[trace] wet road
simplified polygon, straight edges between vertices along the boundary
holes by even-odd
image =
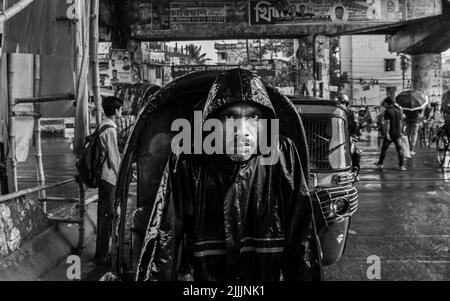
[[[357,186],[360,194],[358,210],[353,217],[345,254],[339,262],[325,269],[325,280],[368,280],[366,273],[372,263],[367,263],[367,258],[373,254],[380,258],[381,280],[450,280],[450,221],[449,217],[450,199],[450,169],[446,172],[440,169],[436,160],[435,148],[425,149],[417,148],[417,156],[407,162],[408,171],[404,172],[397,171],[397,156],[393,145],[389,148],[383,171],[372,166],[378,160],[379,152],[376,145],[376,132],[373,132],[366,142],[358,143],[364,150],[360,180]],[[57,180],[72,176],[74,159],[67,142],[59,138],[55,140],[47,140],[44,145],[44,150],[50,151],[44,157],[45,170],[49,180]],[[93,252],[93,243],[91,241],[83,258],[84,266],[81,277],[85,280],[95,280],[104,272],[104,268],[99,268],[92,264]],[[63,263],[41,280],[65,280],[65,269],[66,265]],[[33,177],[32,168],[21,174],[21,180]]]
[[[408,160],[406,172],[397,171],[398,165],[397,155],[393,144],[389,150],[382,171],[372,165],[378,161],[379,153],[376,144],[376,132],[367,137],[369,142],[358,143],[364,150],[360,180],[357,186],[360,194],[358,210],[352,219],[349,238],[344,256],[338,263],[325,269],[325,275],[327,280],[368,280],[367,270],[374,262],[367,263],[367,258],[372,255],[380,257],[381,280],[450,280],[450,221],[449,217],[450,199],[450,170],[442,172],[437,162],[435,148],[425,149],[417,148],[417,153],[412,160]]]

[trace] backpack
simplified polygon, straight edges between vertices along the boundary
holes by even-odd
[[[99,185],[102,169],[102,167],[107,157],[107,154],[103,159],[102,152],[102,148],[100,139],[100,135],[107,129],[113,127],[110,125],[104,125],[102,128],[96,129],[94,133],[89,136],[85,137],[85,143],[82,151],[76,162],[76,167],[78,171],[79,175],[81,179],[88,187],[93,188],[97,188]]]

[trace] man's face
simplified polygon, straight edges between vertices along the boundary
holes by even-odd
[[[117,71],[113,71],[112,74],[113,79],[117,79]]]
[[[219,114],[218,118],[222,123],[225,152],[231,160],[239,162],[248,160],[251,156],[257,152],[259,122],[263,115],[261,110],[255,106],[247,104],[233,104],[223,109]]]
[[[344,9],[341,7],[337,7],[335,10],[335,15],[337,19],[342,20],[343,18],[344,13]]]
[[[306,9],[304,5],[301,5],[300,8],[300,13],[304,14],[305,13],[305,9]]]
[[[129,64],[129,60],[126,58],[123,60],[124,66],[128,66]]]

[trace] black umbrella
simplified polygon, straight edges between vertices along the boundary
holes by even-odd
[[[396,102],[405,110],[408,111],[414,111],[419,110],[425,108],[428,103],[428,101],[423,94],[417,91],[409,90],[401,92],[396,98]]]

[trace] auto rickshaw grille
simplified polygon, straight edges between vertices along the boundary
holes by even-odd
[[[343,186],[323,189],[320,188],[314,192],[314,196],[319,203],[321,209],[322,215],[327,225],[340,222],[346,218],[351,216],[357,211],[358,205],[358,192],[355,186],[351,185]],[[348,204],[348,209],[345,213],[341,214],[337,214],[333,212],[332,207],[333,203],[339,199],[345,199]]]

